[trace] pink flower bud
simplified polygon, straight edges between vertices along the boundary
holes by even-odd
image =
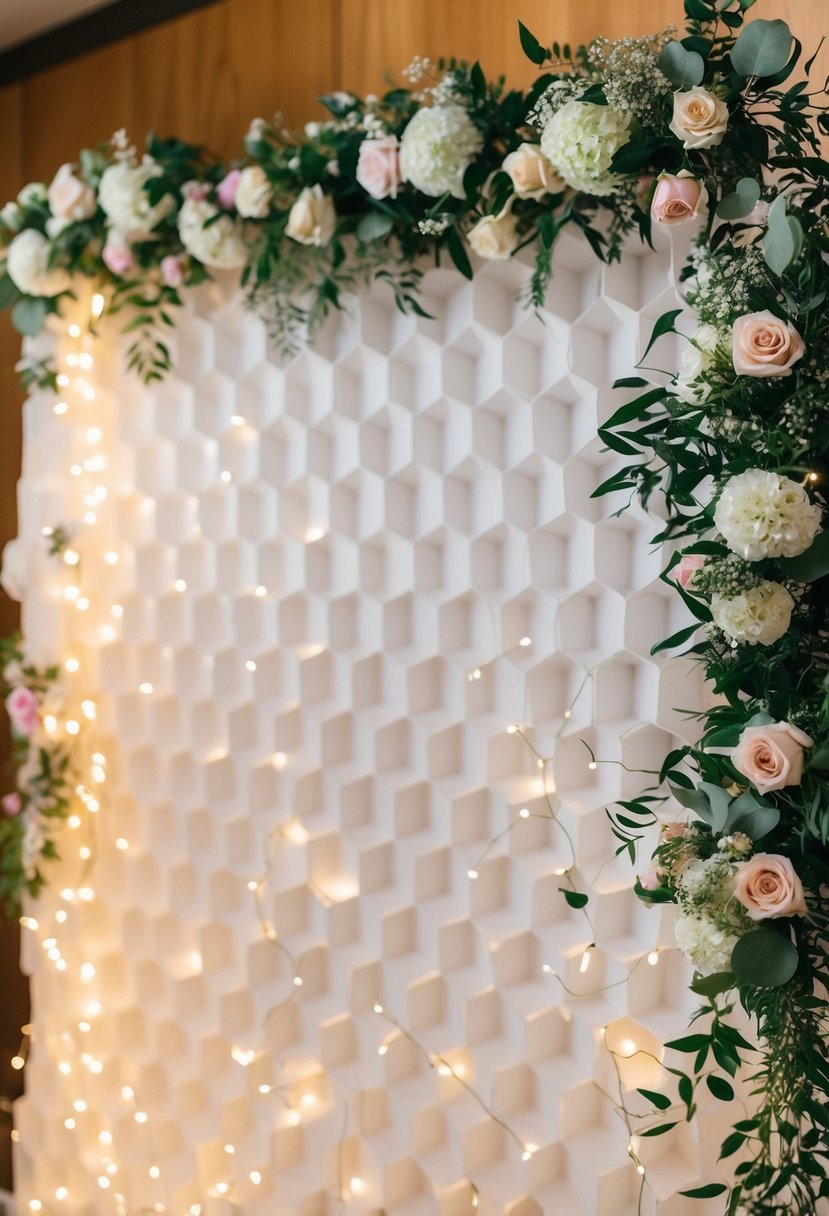
[[[659,176],[651,205],[651,213],[654,220],[662,225],[676,225],[686,223],[696,219],[707,202],[708,194],[702,182],[685,170],[678,175],[664,173]]]
[[[241,176],[241,172],[237,169],[232,169],[220,183],[217,188],[217,197],[222,207],[227,210],[234,210],[236,194],[238,189]]]

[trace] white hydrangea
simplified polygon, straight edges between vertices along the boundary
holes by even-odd
[[[613,155],[630,140],[630,116],[603,105],[575,100],[570,100],[555,112],[542,131],[540,142],[541,150],[560,175],[572,188],[593,195],[610,195],[619,187],[620,179],[610,168]]]
[[[463,175],[483,146],[483,137],[463,107],[455,104],[446,104],[418,110],[406,127],[400,140],[400,166],[402,179],[411,183],[416,189],[429,196],[436,197],[449,193],[458,198],[464,198]]]
[[[206,266],[216,269],[238,269],[245,264],[248,252],[238,225],[230,216],[223,214],[206,228],[205,223],[220,214],[218,208],[211,203],[199,197],[186,197],[178,215],[178,230],[185,249]]]
[[[53,297],[69,289],[71,284],[71,276],[64,267],[49,267],[51,248],[49,240],[39,231],[29,228],[17,234],[8,247],[6,258],[6,272],[21,292],[33,296]]]
[[[788,590],[779,583],[763,580],[758,586],[748,589],[733,597],[727,597],[718,592],[713,594],[711,604],[712,616],[715,624],[735,642],[745,642],[749,644],[772,645],[788,631],[795,602]]]
[[[810,501],[805,489],[796,481],[772,472],[753,468],[730,479],[721,493],[714,515],[715,525],[732,551],[749,561],[759,561],[767,558],[794,557],[808,549],[821,529],[821,508]]]
[[[675,380],[674,390],[679,397],[690,404],[702,404],[711,396],[711,385],[698,380],[712,366],[717,348],[720,344],[721,336],[714,326],[707,324],[699,325],[682,352],[680,369]]]
[[[147,238],[158,223],[170,213],[176,200],[170,195],[164,195],[156,205],[151,205],[145,187],[150,180],[162,174],[162,168],[148,157],[139,165],[134,165],[127,161],[120,161],[109,166],[102,175],[99,186],[99,202],[108,218],[110,226],[123,234],[131,242]]]
[[[730,967],[731,954],[738,939],[738,935],[728,933],[707,918],[680,911],[677,915],[675,923],[675,938],[677,946],[690,960],[698,970],[707,972],[727,971]]]

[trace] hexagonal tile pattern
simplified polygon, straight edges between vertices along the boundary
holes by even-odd
[[[677,626],[643,514],[589,496],[614,465],[595,433],[616,402],[607,382],[630,371],[653,317],[673,298],[671,251],[631,248],[622,264],[602,269],[581,241],[561,238],[548,310],[529,316],[514,300],[530,274],[524,263],[487,265],[471,285],[444,268],[424,277],[426,318],[401,317],[380,284],[328,325],[315,347],[281,361],[231,289],[214,284],[190,295],[175,337],[176,373],[148,389],[123,373],[121,338],[47,336],[63,358],[78,340],[95,358],[93,385],[71,381],[62,418],[43,394],[30,397],[20,519],[37,568],[24,613],[32,653],[80,659],[68,695],[97,702],[89,739],[106,771],[87,870],[78,862],[78,831],[67,830],[60,867],[23,945],[34,993],[35,1042],[19,1113],[19,1193],[52,1213],[243,1212],[247,1216],[461,1216],[477,1208],[485,1216],[622,1216],[635,1210],[638,1181],[623,1125],[602,1092],[617,1085],[607,1046],[623,1055],[618,1084],[659,1086],[665,1077],[647,1055],[685,1024],[684,970],[663,917],[636,904],[602,809],[637,786],[636,771],[655,767],[699,694],[683,665],[650,656],[650,644]],[[685,1128],[640,1147],[653,1172],[644,1211],[686,1212],[672,1193],[701,1174],[700,1147]],[[45,557],[40,529],[58,521],[72,530],[89,611],[54,607],[67,573]],[[566,887],[590,892],[589,916],[564,901]],[[67,472],[88,443],[103,457]]]

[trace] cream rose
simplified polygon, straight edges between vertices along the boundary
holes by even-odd
[[[97,210],[97,202],[94,190],[75,174],[73,165],[68,163],[61,166],[55,175],[48,189],[47,196],[50,209],[55,218],[71,223],[91,218]]]
[[[357,183],[371,196],[377,199],[396,198],[401,180],[401,175],[398,138],[392,135],[373,139],[365,139],[360,145],[356,175]]]
[[[800,785],[804,764],[804,750],[814,746],[813,740],[799,728],[787,722],[780,722],[762,726],[744,728],[731,758],[735,768],[749,780],[761,794],[786,787]]]
[[[267,217],[271,196],[271,187],[264,170],[258,165],[246,167],[241,171],[235,193],[235,204],[238,214],[244,218],[261,219]]]
[[[789,859],[780,855],[759,853],[739,866],[734,875],[734,894],[746,910],[749,917],[755,921],[797,915],[806,915],[807,911],[802,884]]]
[[[467,240],[475,253],[488,260],[499,260],[508,258],[516,248],[518,242],[516,229],[517,220],[506,209],[498,215],[484,216],[468,233]]]
[[[791,323],[781,320],[768,310],[740,316],[734,323],[732,334],[732,355],[734,368],[738,375],[745,375],[760,378],[791,375],[793,365],[803,357],[805,345],[801,336]]]
[[[522,142],[519,148],[507,155],[501,166],[511,179],[515,193],[518,197],[537,199],[548,193],[555,194],[563,192],[566,188],[566,183],[556,172],[551,163],[536,145]]]
[[[333,201],[324,194],[321,185],[303,188],[291,209],[285,231],[287,236],[296,241],[307,245],[324,246],[330,241],[335,229],[337,217]]]
[[[721,142],[728,125],[729,112],[726,103],[700,85],[689,90],[674,93],[673,116],[669,129],[682,141],[686,149],[702,149],[717,145]]]

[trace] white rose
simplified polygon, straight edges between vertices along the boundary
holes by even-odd
[[[782,637],[788,630],[794,605],[794,601],[788,590],[779,583],[763,580],[757,587],[749,589],[733,597],[727,597],[720,593],[713,593],[711,605],[712,616],[715,624],[735,642],[745,642],[751,645],[771,645]]]
[[[400,167],[403,180],[409,182],[423,194],[434,197],[449,193],[458,198],[464,198],[463,179],[465,172],[483,146],[483,137],[464,108],[455,103],[420,109],[412,118],[403,131],[400,144]]]
[[[682,141],[685,148],[701,149],[719,145],[728,126],[729,112],[726,103],[700,85],[688,90],[674,93],[673,117],[669,129]]]
[[[206,266],[217,269],[238,269],[246,263],[248,251],[239,226],[230,216],[220,213],[218,208],[204,199],[195,196],[185,198],[178,216],[179,235],[186,250]],[[208,220],[214,220],[208,228],[204,226]]]
[[[479,220],[467,235],[467,240],[475,253],[488,260],[498,260],[508,258],[516,248],[518,241],[516,229],[518,220],[505,209],[498,215],[488,215]]]
[[[515,193],[518,197],[537,199],[548,193],[562,193],[566,187],[564,180],[556,173],[548,159],[536,145],[523,142],[519,148],[506,156],[501,167],[511,179]]]
[[[175,201],[171,195],[164,195],[156,205],[151,205],[145,187],[148,182],[162,174],[161,166],[148,159],[136,166],[126,161],[118,162],[109,166],[102,175],[99,186],[99,202],[107,216],[111,226],[120,232],[131,242],[147,238],[158,223],[174,209]]]
[[[286,235],[297,242],[308,245],[321,246],[328,244],[332,237],[337,223],[336,211],[332,199],[323,192],[322,187],[318,184],[303,189],[292,206],[285,231]]]
[[[97,210],[97,202],[94,190],[89,185],[76,175],[72,164],[63,164],[56,173],[48,189],[47,197],[52,216],[67,223],[76,222],[91,218]]]
[[[699,383],[699,379],[712,365],[715,353],[720,342],[720,334],[714,327],[708,324],[699,326],[682,352],[680,369],[674,387],[677,395],[690,404],[703,404],[711,395],[711,385],[704,383]]]
[[[11,599],[20,602],[24,599],[29,579],[29,548],[18,538],[9,541],[4,547],[2,557],[2,569],[0,573],[0,584]],[[3,675],[9,683],[8,676]]]
[[[22,223],[22,210],[18,203],[12,201],[5,204],[0,211],[0,221],[9,229],[13,231],[17,231]]]
[[[27,295],[51,297],[70,289],[71,277],[67,270],[61,267],[49,267],[51,247],[46,237],[35,229],[25,229],[14,237],[7,250],[6,267],[8,274],[20,291]]]
[[[267,217],[271,195],[271,186],[264,171],[259,165],[245,167],[241,172],[235,196],[235,205],[238,212],[242,217],[259,219]]]
[[[810,547],[821,527],[821,508],[811,502],[804,488],[798,482],[770,471],[755,468],[733,477],[726,484],[716,505],[714,523],[731,550],[748,561],[797,556]]]
[[[47,200],[47,189],[45,183],[41,182],[30,182],[21,189],[17,196],[17,202],[23,207],[35,204],[45,204]]]
[[[622,179],[611,170],[613,155],[630,140],[630,115],[619,112],[606,105],[582,102],[574,99],[561,106],[546,124],[541,134],[541,150],[567,184],[579,191],[600,196],[612,194],[616,190]]]

